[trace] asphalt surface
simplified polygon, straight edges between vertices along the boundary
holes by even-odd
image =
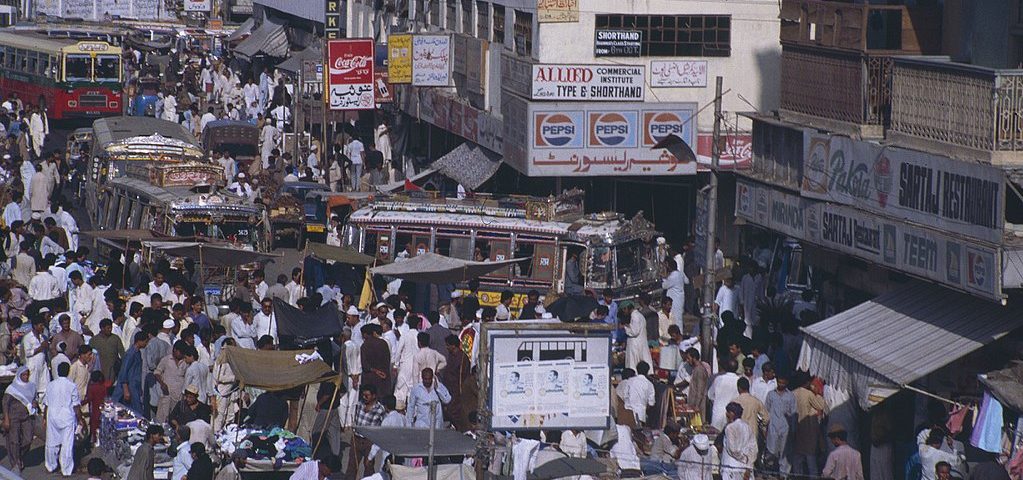
[[[88,476],[85,470],[86,463],[100,452],[96,450],[86,451],[84,447],[76,451],[75,473],[69,477],[62,477],[59,473],[47,473],[44,464],[44,441],[45,431],[41,419],[37,419],[35,431],[36,437],[29,452],[24,459],[26,469],[20,474],[24,479],[68,478],[86,480]],[[293,248],[275,250],[283,256],[268,263],[265,268],[267,282],[272,284],[278,274],[289,275],[293,267],[301,266],[302,260],[301,252]],[[57,150],[65,150],[68,135],[75,129],[91,125],[89,121],[76,121],[72,122],[51,122],[51,132],[46,141],[44,155]],[[297,434],[308,440],[311,436],[311,427],[316,414],[314,410],[316,388],[310,388],[305,406],[305,410],[301,417],[301,422]],[[76,210],[72,212],[83,232],[92,228],[82,205],[77,205]],[[6,442],[0,442],[0,466],[10,469],[11,465],[7,453]],[[83,246],[92,246],[83,239]],[[103,478],[114,478],[108,474]]]

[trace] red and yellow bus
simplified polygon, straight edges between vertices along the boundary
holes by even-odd
[[[123,109],[122,96],[122,48],[103,41],[54,38],[34,32],[20,31],[0,31],[0,88],[5,100],[10,92],[16,93],[24,105],[46,105],[48,119],[55,120],[71,118],[120,115]]]

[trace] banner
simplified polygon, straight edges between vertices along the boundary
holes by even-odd
[[[387,45],[375,45],[374,56],[374,85],[376,97],[375,100],[377,104],[388,103],[393,102],[393,97],[392,88],[389,79],[389,63],[388,59],[389,53],[389,49]]]
[[[407,84],[412,83],[412,35],[405,34],[388,36],[388,71],[390,84]]]
[[[412,83],[416,86],[449,86],[451,82],[451,39],[449,35],[415,35],[412,39]]]
[[[827,135],[808,130],[804,132],[804,164],[801,191],[803,196],[846,205],[965,235],[992,243],[1001,243],[1003,234],[1005,173],[998,168],[955,160],[937,155],[853,140],[847,137]]]
[[[579,22],[579,0],[537,0],[537,19],[538,23],[554,23],[575,22]]]
[[[328,102],[330,110],[362,110],[375,108],[374,65],[374,42],[370,39],[344,39],[328,41]]]
[[[695,124],[691,121],[696,109],[696,104],[690,103],[593,103],[579,106],[569,103],[528,103],[525,122],[526,152],[514,148],[505,150],[506,159],[515,167],[523,167],[527,176],[690,175],[696,173],[696,163],[679,161],[666,150],[652,150],[654,145],[669,134],[675,134],[692,146],[695,139]],[[524,131],[515,115],[507,115],[505,119],[505,138],[516,138],[515,132]],[[517,157],[525,154],[525,162]],[[513,146],[516,142],[505,142]]]
[[[682,61],[651,61],[650,72],[650,86],[654,88],[677,87],[707,87],[707,68],[708,62],[704,60],[684,60]]]
[[[554,65],[534,64],[532,68],[531,98],[535,100],[602,101],[644,101],[645,67],[641,66],[595,65]]]
[[[991,300],[1000,300],[1002,295],[1000,249],[959,238],[943,231],[914,225],[903,221],[890,219],[850,207],[819,202],[748,180],[738,179],[736,189],[736,215],[758,225],[831,250],[845,253],[887,268],[932,281]]]

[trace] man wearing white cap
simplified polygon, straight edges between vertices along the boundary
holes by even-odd
[[[713,471],[718,468],[719,460],[717,449],[710,441],[707,435],[701,434],[694,436],[689,446],[682,453],[679,459],[678,468],[678,476],[679,480],[713,480]]]
[[[453,329],[460,329],[462,324],[460,316],[460,310],[462,306],[462,292],[456,288],[451,294],[451,300],[447,315],[447,322],[449,327]]]

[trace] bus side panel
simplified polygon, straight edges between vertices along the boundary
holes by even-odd
[[[0,87],[5,97],[10,93],[16,93],[18,97],[22,102],[25,107],[38,105],[40,95],[45,99],[48,109],[47,114],[49,119],[60,119],[59,110],[55,109],[54,97],[59,92],[52,86],[31,81],[27,81],[29,77],[8,75],[4,75],[0,77]]]

